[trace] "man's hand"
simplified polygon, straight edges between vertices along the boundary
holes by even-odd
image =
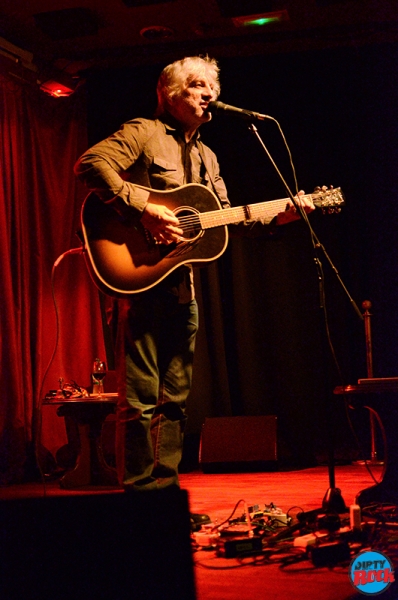
[[[290,199],[289,199],[287,203],[285,211],[278,214],[276,219],[277,225],[283,225],[296,220],[300,219],[300,215]],[[295,198],[298,205],[304,209],[307,214],[316,209],[311,199],[305,196],[305,192],[301,190]]]
[[[148,202],[148,203],[141,217],[141,222],[145,228],[149,231],[157,242],[167,244],[178,241],[183,234],[183,230],[178,226],[179,222],[172,211],[165,206]]]

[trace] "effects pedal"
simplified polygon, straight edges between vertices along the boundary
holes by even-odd
[[[220,529],[220,535],[224,537],[242,536],[249,535],[253,528],[245,522],[240,523],[235,523],[231,524],[224,528]]]
[[[208,515],[204,514],[191,513],[190,515],[191,531],[195,532],[199,531],[202,527],[202,525],[205,525],[211,523],[211,519]]]
[[[233,558],[246,555],[255,554],[260,554],[262,551],[262,538],[258,536],[253,536],[251,537],[238,537],[229,539],[220,537],[216,543],[216,552],[218,556],[226,558]]]
[[[289,517],[279,508],[272,503],[268,504],[270,505],[265,504],[263,509],[259,505],[249,506],[248,509],[250,516],[251,521],[258,521],[265,520],[267,524],[270,524],[274,527],[286,527],[290,525],[292,520],[291,517]]]

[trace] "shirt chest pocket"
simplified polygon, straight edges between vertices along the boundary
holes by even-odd
[[[153,164],[153,168],[156,169],[166,171],[176,171],[177,167],[175,163],[167,160],[163,158],[154,156],[152,164]]]
[[[182,184],[180,170],[175,162],[169,161],[162,157],[158,156],[154,156],[149,169],[149,173],[151,182],[151,186],[157,189],[167,189],[171,187],[175,187]]]

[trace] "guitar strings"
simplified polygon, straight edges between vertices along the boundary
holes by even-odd
[[[243,221],[246,213],[245,207],[238,207],[236,208],[230,208],[222,210],[212,211],[184,216],[179,217],[179,223],[184,230],[188,232],[198,230],[204,225],[208,227],[214,227],[220,225],[224,225],[235,222]],[[254,217],[270,217],[275,215],[275,206],[284,206],[287,201],[286,199],[272,202],[272,207],[264,206],[268,203],[262,203],[258,205],[250,205],[250,214]]]
[[[240,222],[246,220],[258,220],[258,218],[271,218],[275,216],[277,208],[281,208],[287,204],[288,198],[277,200],[240,207],[233,207],[225,209],[200,213],[195,213],[180,217],[179,222],[184,231],[189,232],[194,232],[199,229],[220,226]],[[341,188],[336,188],[320,194],[306,194],[305,197],[311,198],[316,206],[333,206],[333,202],[338,205],[338,199],[342,203]],[[331,197],[332,205],[325,203],[322,199],[329,196]],[[251,219],[244,219],[248,212],[250,215]],[[322,202],[316,202],[320,197]]]

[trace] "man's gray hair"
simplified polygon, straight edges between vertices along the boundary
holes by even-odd
[[[173,98],[180,95],[189,85],[192,80],[202,76],[208,78],[213,86],[213,101],[217,98],[220,92],[219,73],[219,68],[216,60],[208,57],[195,56],[186,58],[177,61],[165,67],[160,76],[158,81],[157,88],[158,106],[155,114],[159,116],[164,113],[168,105],[172,103]]]

